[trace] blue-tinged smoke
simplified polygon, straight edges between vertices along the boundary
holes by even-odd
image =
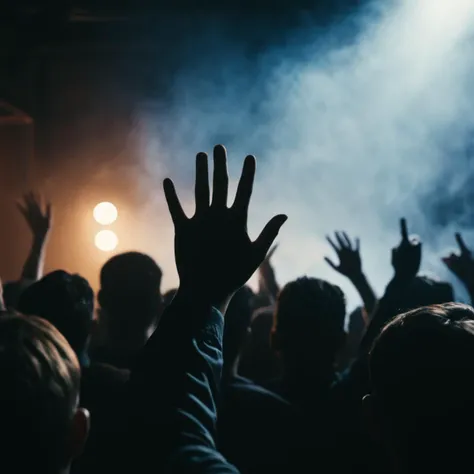
[[[472,173],[472,164],[465,154],[474,125],[474,64],[473,57],[474,3],[470,0],[399,0],[363,7],[355,16],[337,19],[331,27],[319,28],[308,21],[281,38],[279,42],[249,51],[249,42],[226,33],[226,24],[201,29],[187,46],[168,101],[150,101],[142,107],[146,149],[145,169],[155,182],[166,174],[175,178],[185,202],[192,202],[193,156],[199,150],[211,152],[213,144],[223,142],[229,150],[231,176],[237,180],[242,157],[251,152],[258,157],[257,183],[251,210],[250,229],[253,237],[273,213],[286,212],[290,218],[279,238],[280,247],[274,259],[280,283],[303,274],[317,275],[340,284],[346,290],[352,306],[359,302],[350,285],[325,264],[323,257],[331,252],[323,237],[334,230],[345,230],[351,235],[360,237],[365,271],[380,295],[391,275],[390,248],[398,242],[398,218],[407,217],[410,231],[419,234],[425,243],[423,270],[447,276],[438,257],[454,244],[453,231],[465,230],[466,240],[474,245],[470,209],[460,199]],[[165,216],[159,223],[166,244],[158,255],[152,240],[145,247],[164,263],[168,286],[177,283],[171,257],[171,224]],[[451,220],[441,226],[438,214],[443,206]],[[457,202],[456,213],[448,211]]]

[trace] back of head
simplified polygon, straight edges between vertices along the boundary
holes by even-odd
[[[339,287],[320,279],[304,277],[289,283],[282,289],[278,298],[274,321],[274,335],[276,342],[276,346],[284,356],[299,357],[307,357],[311,355],[311,359],[317,359],[324,363],[328,363],[334,359],[336,353],[344,341],[344,324],[346,307],[344,294]]]
[[[56,271],[47,275],[24,291],[19,299],[18,310],[24,314],[35,315],[47,320],[57,328],[66,339],[79,357],[83,357],[87,346],[87,342],[90,334],[93,317],[94,294],[92,289],[87,281],[79,275],[75,275],[62,271]]]
[[[453,465],[464,456],[463,452],[471,446],[474,439],[471,430],[474,419],[471,408],[474,397],[474,309],[465,305],[450,303],[420,308],[398,316],[385,327],[375,342],[370,355],[370,366],[372,389],[371,404],[377,419],[382,427],[383,439],[390,439],[401,463],[412,465],[416,469],[421,463],[426,466],[431,462],[437,465],[447,463]]]
[[[223,341],[224,353],[224,364],[231,364],[235,362],[244,343],[249,331],[253,312],[253,304],[254,292],[248,287],[244,286],[236,292],[231,300],[225,315],[224,337]]]
[[[21,473],[25,472],[54,473],[65,469],[70,461],[71,425],[77,406],[79,392],[80,370],[77,358],[63,336],[49,323],[39,318],[3,312],[0,316],[0,413],[2,436],[2,454],[1,459],[3,470]]]
[[[124,331],[138,329],[147,329],[154,321],[158,315],[162,304],[162,300],[160,291],[162,276],[162,271],[155,261],[149,256],[138,252],[127,252],[115,256],[108,260],[102,268],[100,274],[100,286],[99,301],[102,309],[108,313],[110,327],[116,325]]]

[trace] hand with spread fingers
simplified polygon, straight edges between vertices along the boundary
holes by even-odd
[[[362,274],[362,266],[360,254],[360,242],[358,238],[352,243],[346,232],[335,232],[335,238],[337,243],[332,240],[331,237],[327,236],[327,240],[336,253],[339,259],[339,265],[335,264],[330,258],[325,257],[325,260],[334,270],[351,279],[356,278]]]
[[[50,231],[52,223],[52,210],[51,205],[49,202],[44,205],[41,197],[32,192],[31,192],[24,195],[22,201],[17,203],[17,207],[27,223],[35,239],[45,239]]]
[[[23,196],[23,200],[17,203],[18,209],[23,216],[27,224],[31,231],[33,238],[32,245],[22,270],[21,279],[35,281],[42,278],[47,241],[52,225],[52,207],[49,202],[44,204],[42,198],[31,191]]]
[[[237,190],[235,200],[231,207],[227,207],[228,187],[228,178],[226,149],[219,145],[214,148],[214,165],[212,201],[210,195],[208,168],[208,156],[204,153],[199,153],[196,158],[196,170],[195,193],[196,208],[194,216],[189,218],[185,215],[177,195],[173,182],[169,179],[164,180],[164,191],[175,230],[175,255],[178,273],[180,278],[180,288],[206,298],[212,304],[217,307],[225,305],[236,290],[246,283],[265,258],[287,216],[278,214],[268,222],[257,239],[252,243],[247,231],[247,220],[256,167],[256,162],[253,156],[246,157]]]
[[[456,233],[455,236],[457,242],[460,250],[459,254],[452,253],[447,257],[442,258],[442,260],[452,273],[453,273],[461,280],[472,294],[474,291],[474,259],[471,250],[466,245],[460,233]]]
[[[403,217],[400,221],[401,241],[399,245],[392,250],[392,265],[395,271],[395,277],[398,279],[409,279],[413,278],[417,275],[420,268],[422,255],[422,244],[417,236],[409,237],[406,220]]]
[[[335,242],[331,237],[327,236],[327,240],[336,253],[339,259],[339,264],[337,264],[329,258],[325,256],[325,261],[337,272],[347,277],[353,284],[360,295],[367,313],[371,314],[376,305],[377,299],[375,292],[367,279],[363,271],[360,250],[360,242],[358,238],[352,241],[346,232],[335,232]]]

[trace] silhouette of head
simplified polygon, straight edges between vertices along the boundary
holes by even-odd
[[[454,301],[454,295],[452,285],[447,282],[443,282],[427,276],[418,276],[413,279],[408,290],[400,302],[400,307],[402,311],[406,311],[420,307],[429,305],[446,303]]]
[[[370,415],[372,428],[388,448],[395,465],[403,472],[419,471],[422,466],[428,468],[430,464],[445,468],[449,467],[451,472],[467,461],[462,453],[469,452],[474,438],[471,428],[473,424],[472,403],[474,399],[474,309],[462,304],[450,303],[420,308],[398,316],[386,325],[376,340],[370,353],[371,395],[364,397],[364,404]]]
[[[0,318],[0,377],[2,388],[0,392],[0,415],[3,435],[2,440],[2,464],[17,473],[25,473],[57,474],[67,472],[72,460],[80,454],[87,437],[89,423],[87,411],[78,409],[80,378],[80,367],[76,356],[64,337],[48,322],[39,318],[10,313],[1,313]]]
[[[70,274],[64,271],[53,271],[29,287],[21,294],[17,309],[24,314],[38,316],[48,321],[55,326],[68,341],[82,363],[86,363],[88,344],[92,328],[94,313],[94,296],[93,291],[86,279],[76,274]]]
[[[346,307],[344,294],[339,287],[320,279],[303,277],[289,283],[282,289],[278,298],[274,319],[272,342],[274,348],[281,353],[284,365],[303,366],[318,364],[322,368],[332,365],[338,351],[344,343],[344,324]]]
[[[155,261],[149,256],[138,252],[129,252],[114,256],[105,263],[100,272],[100,284],[99,301],[102,310],[106,312],[108,325],[111,334],[117,333],[126,334],[130,332],[145,332],[157,321],[162,307],[162,297],[160,291],[162,276],[162,271]]]
[[[224,365],[228,367],[232,366],[236,361],[247,337],[249,333],[253,310],[253,301],[254,293],[249,287],[245,286],[236,292],[231,300],[225,315],[225,320],[223,344],[224,350]]]

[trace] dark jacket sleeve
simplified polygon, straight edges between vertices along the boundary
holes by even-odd
[[[218,311],[205,305],[195,305],[178,300],[174,301],[162,319],[158,328],[147,344],[142,355],[132,373],[130,385],[130,399],[133,407],[131,431],[137,453],[149,472],[216,474],[239,473],[217,451],[215,443],[216,417],[216,400],[221,379],[223,318]]]

